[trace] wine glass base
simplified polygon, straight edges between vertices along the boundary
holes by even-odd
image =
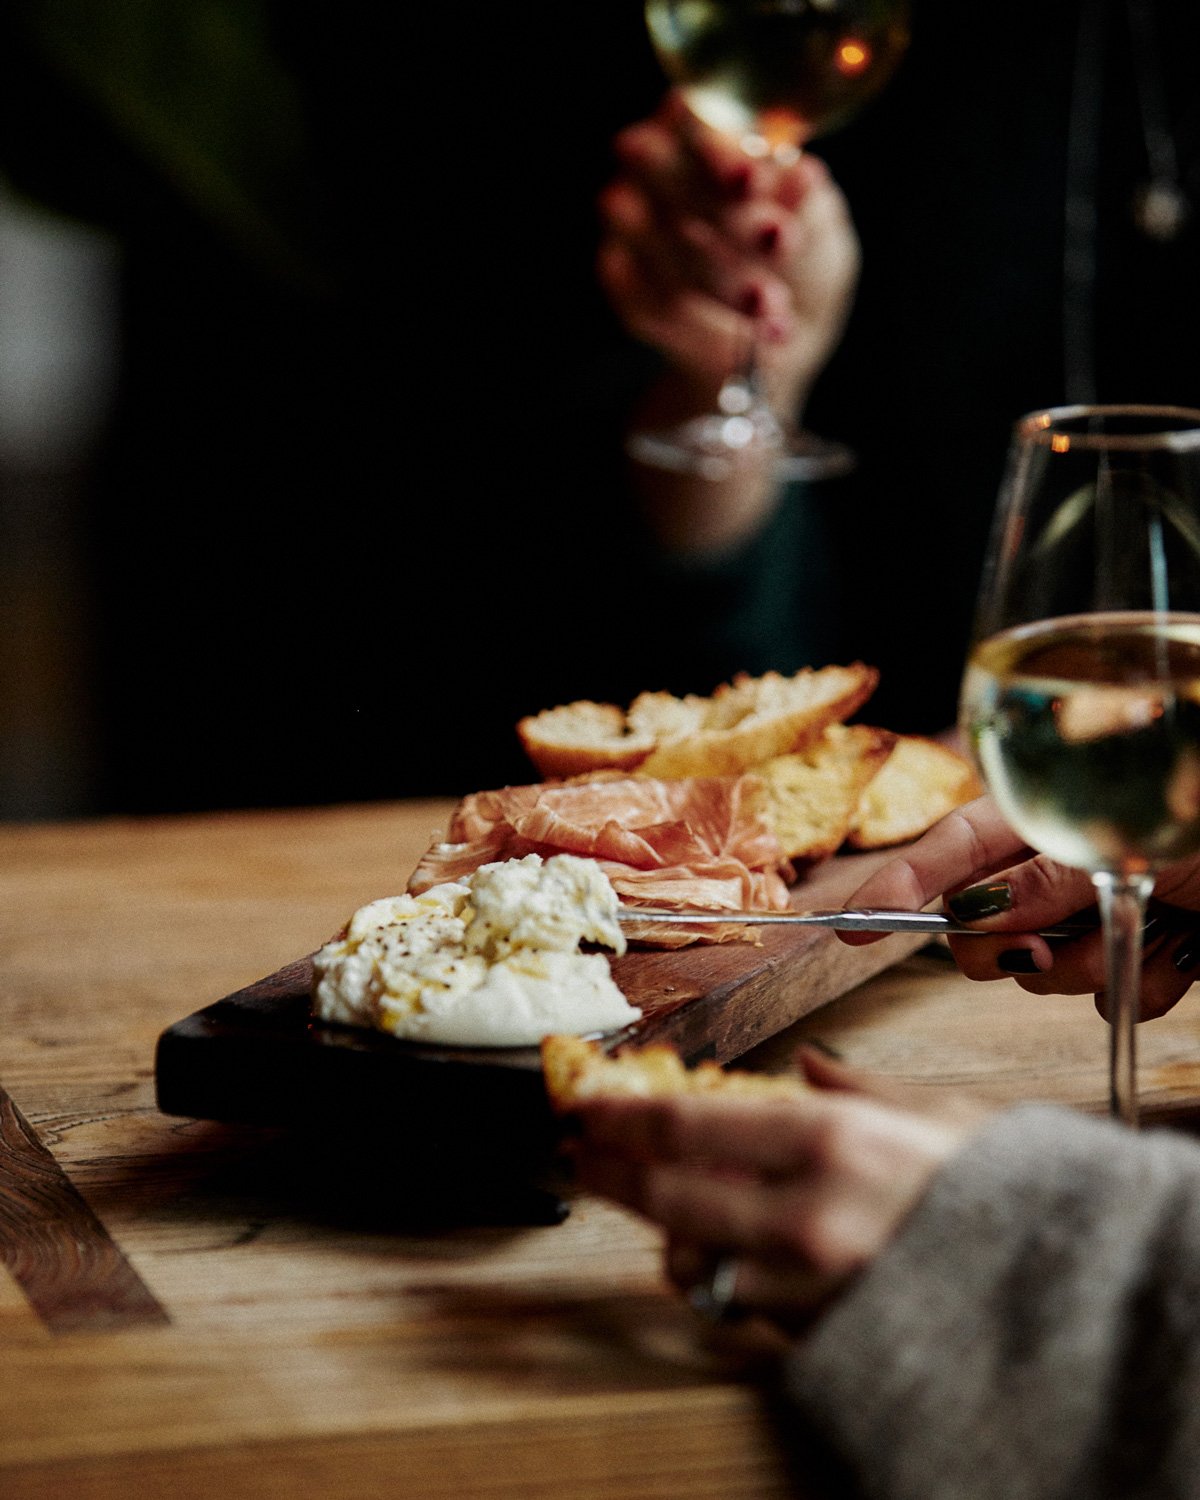
[[[739,468],[760,462],[764,450],[773,450],[772,464],[777,478],[786,481],[813,481],[837,477],[852,471],[856,464],[855,454],[846,446],[805,431],[792,432],[785,441],[773,419],[766,421],[751,415],[715,414],[693,419],[676,429],[635,433],[627,440],[627,451],[637,462],[676,473],[694,475],[715,483],[732,478]]]
[[[790,433],[782,447],[777,466],[782,478],[813,481],[843,476],[853,471],[858,464],[854,451],[844,444],[831,439],[826,439],[806,430],[798,430]]]

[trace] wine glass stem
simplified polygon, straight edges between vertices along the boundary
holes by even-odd
[[[1153,887],[1153,877],[1144,873],[1125,875],[1102,872],[1093,876],[1101,915],[1105,954],[1106,992],[1110,1026],[1110,1115],[1135,1129],[1139,1123],[1136,1075],[1136,1031],[1140,1010],[1142,935],[1146,904]]]
[[[720,408],[729,412],[747,410],[756,403],[764,400],[762,392],[757,356],[757,339],[752,335],[745,348],[741,364],[724,380],[718,402]]]

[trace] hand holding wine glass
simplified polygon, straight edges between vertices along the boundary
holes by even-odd
[[[619,169],[599,200],[602,235],[597,264],[600,283],[629,333],[665,356],[665,372],[651,398],[661,427],[692,412],[715,411],[719,393],[728,380],[740,377],[749,347],[755,345],[761,391],[774,410],[798,410],[839,340],[856,286],[860,259],[858,241],[844,197],[819,158],[805,155],[790,163],[748,157],[738,142],[698,120],[677,90],[670,91],[654,116],[625,129],[614,144]]]
[[[1110,1096],[1113,1115],[1136,1124],[1135,1041],[1145,910],[1158,871],[1200,851],[1200,412],[1155,407],[1076,407],[1031,414],[1017,423],[980,598],[975,639],[963,686],[960,720],[990,792],[1011,828],[1032,849],[1088,874],[1097,894],[1105,940],[1105,984],[1111,1021]]]
[[[693,116],[738,145],[747,164],[763,160],[784,171],[798,160],[803,144],[845,122],[887,82],[907,44],[908,0],[676,0],[647,0],[646,19],[658,56]],[[853,460],[845,450],[789,428],[787,413],[777,412],[764,394],[758,352],[757,309],[749,309],[751,326],[736,368],[727,370],[711,410],[683,422],[635,434],[629,447],[637,458],[664,468],[722,479],[748,450],[773,449],[779,474],[788,477],[821,477],[844,470]]]

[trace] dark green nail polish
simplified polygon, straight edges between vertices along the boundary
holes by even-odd
[[[974,886],[949,896],[946,903],[952,914],[961,921],[975,921],[1008,911],[1012,904],[1012,892],[1009,884],[1002,881]]]
[[[1025,948],[1002,951],[997,958],[997,967],[1003,972],[1010,974],[1031,974],[1040,972],[1032,950]]]

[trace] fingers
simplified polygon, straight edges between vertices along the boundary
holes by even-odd
[[[1138,1019],[1144,1021],[1155,1019],[1167,1013],[1187,992],[1200,975],[1200,939],[1194,917],[1169,911],[1154,913],[1143,932],[1143,954]],[[1099,978],[1094,988],[1097,1011],[1107,1020],[1113,1020],[1112,1009],[1104,989],[1104,969],[1102,955],[1092,965]]]
[[[803,156],[795,171],[799,186],[782,226],[786,233],[779,243],[777,259],[795,294],[802,303],[820,296],[833,300],[832,291],[841,292],[840,300],[847,303],[860,267],[861,253],[846,199],[818,158]]]
[[[1008,826],[991,799],[984,796],[948,814],[905,853],[876,872],[853,894],[848,905],[922,909],[938,896],[989,879],[989,885],[966,901],[952,899],[946,903],[954,914],[967,921],[996,920],[993,924],[1006,930],[1033,929],[1058,920],[1091,904],[1092,887],[1086,875],[1054,864],[1041,857],[1022,859],[1030,850]],[[844,942],[875,940],[877,935],[839,934]]]
[[[879,1086],[880,1081],[847,1065],[838,1058],[834,1058],[814,1047],[802,1046],[796,1051],[795,1060],[800,1066],[807,1080],[818,1088],[835,1092],[867,1092],[873,1086]]]
[[[821,163],[803,159],[791,167],[749,157],[734,141],[699,122],[674,95],[655,117],[624,130],[615,143],[620,173],[597,200],[603,234],[596,267],[601,285],[630,333],[658,348],[685,370],[718,382],[743,364],[752,340],[765,352],[765,368],[790,383],[797,378],[793,366],[816,363],[844,312],[857,271],[857,247],[841,197]],[[797,297],[807,331],[798,338]],[[821,324],[820,339],[806,327]]]
[[[703,1163],[707,1166],[773,1174],[790,1168],[810,1150],[820,1127],[819,1110],[801,1094],[795,1098],[707,1097],[696,1095],[643,1100],[603,1098],[582,1107],[588,1143],[598,1148],[616,1150],[635,1160],[675,1163]]]
[[[757,1178],[717,1172],[711,1166],[671,1161],[639,1161],[594,1147],[588,1141],[575,1152],[578,1181],[590,1191],[623,1205],[660,1226],[668,1235],[744,1253],[782,1252],[789,1244],[789,1222],[782,1208],[782,1197],[794,1198],[794,1191],[783,1196],[776,1185]]]
[[[597,258],[597,278],[629,334],[662,352],[671,362],[716,386],[743,364],[753,336],[754,319],[670,275],[665,285],[654,257],[641,255],[621,242],[608,242],[601,246]]]
[[[884,1105],[928,1118],[971,1125],[980,1122],[991,1112],[990,1107],[957,1092],[951,1093],[936,1086],[918,1085],[879,1076],[851,1067],[811,1046],[801,1046],[794,1057],[807,1080],[817,1088],[829,1093],[852,1093]]]
[[[884,1248],[923,1193],[934,1173],[980,1124],[980,1116],[959,1119],[899,1109],[858,1094],[847,1070],[815,1064],[813,1071],[837,1086],[792,1099],[694,1095],[660,1099],[594,1099],[577,1111],[584,1132],[575,1152],[580,1184],[639,1213],[662,1228],[669,1238],[669,1272],[681,1286],[694,1285],[718,1261],[737,1263],[736,1303],[792,1329]]]
[[[1186,993],[1200,973],[1200,956],[1194,926],[1183,929],[1167,920],[1161,929],[1152,927],[1143,935],[1144,944],[1138,1019],[1144,1021],[1155,1019],[1169,1011]],[[1104,968],[1102,952],[1091,966],[1099,976],[1094,988],[1097,1011],[1108,1021],[1114,1019],[1104,987]]]
[[[689,137],[668,130],[656,119],[629,128],[617,138],[618,177],[600,194],[599,207],[604,226],[622,234],[633,228],[624,212],[635,199],[639,207],[638,229],[644,234],[653,228],[668,242],[691,224],[702,223],[719,233],[733,250],[750,257],[777,257],[794,207],[807,195],[809,181],[817,183],[820,174],[788,174],[787,206],[779,201],[780,173],[770,163],[752,159],[713,132],[707,134],[717,144],[698,152]]]
[[[1195,912],[1200,912],[1200,859],[1194,858],[1158,872],[1155,879],[1154,895],[1157,901]]]
[[[579,1181],[590,1190],[623,1204],[660,1226],[670,1236],[721,1248],[729,1252],[792,1262],[830,1274],[843,1275],[867,1254],[868,1243],[858,1223],[857,1201],[838,1202],[821,1168],[796,1159],[788,1176],[781,1180],[717,1170],[710,1164],[669,1161],[636,1164],[615,1160],[611,1154],[585,1147],[576,1155]]]
[[[1031,933],[999,933],[985,936],[950,938],[949,943],[957,965],[966,977],[980,982],[1012,977],[1027,992],[1041,995],[1093,993],[1104,986],[1103,942],[1098,929],[1082,938],[1047,940]]]
[[[983,878],[1009,865],[1028,851],[1022,840],[1011,830],[990,798],[982,797],[946,815],[903,854],[882,867],[855,892],[846,905],[921,910],[939,895]],[[877,934],[839,933],[840,938],[851,945],[879,939]]]
[[[678,145],[691,172],[707,180],[725,199],[758,199],[775,203],[787,213],[794,210],[814,185],[829,178],[823,163],[803,154],[785,165],[773,156],[750,156],[730,134],[710,127],[691,111],[677,91],[670,91],[653,121],[657,127]],[[628,132],[618,138],[617,157],[624,161]],[[691,182],[692,193],[703,192],[705,182]]]
[[[792,1261],[770,1261],[746,1255],[737,1258],[733,1302],[738,1311],[763,1316],[775,1322],[792,1334],[802,1331],[839,1285],[838,1278]],[[713,1248],[672,1238],[668,1243],[664,1261],[668,1277],[685,1296],[711,1276],[714,1264]]]
[[[950,939],[950,946],[965,977],[985,981],[1009,977],[1028,993],[1044,996],[1094,994],[1100,1015],[1111,1020],[1105,989],[1105,957],[1102,933],[1099,929],[1081,938],[1048,942],[1030,934],[1005,934]],[[1189,914],[1162,912],[1153,915],[1144,930],[1140,1020],[1150,1020],[1166,1014],[1200,976],[1200,949],[1195,922]]]
[[[661,1223],[670,1232],[732,1246],[812,1251],[805,1241],[806,1195],[866,1185],[866,1198],[886,1197],[915,1160],[921,1166],[950,1152],[964,1127],[855,1094],[815,1092],[795,1098],[678,1096],[660,1099],[600,1099],[582,1104],[579,1115],[585,1134],[576,1156],[582,1182]]]
[[[717,383],[742,365],[753,341],[769,346],[786,341],[793,328],[791,293],[784,280],[770,269],[765,255],[749,252],[716,227],[694,215],[667,226],[627,184],[613,184],[600,203],[607,230],[597,253],[597,279],[631,335],[663,351],[677,364]],[[765,230],[760,218],[745,215],[754,228],[745,230],[762,238]]]

